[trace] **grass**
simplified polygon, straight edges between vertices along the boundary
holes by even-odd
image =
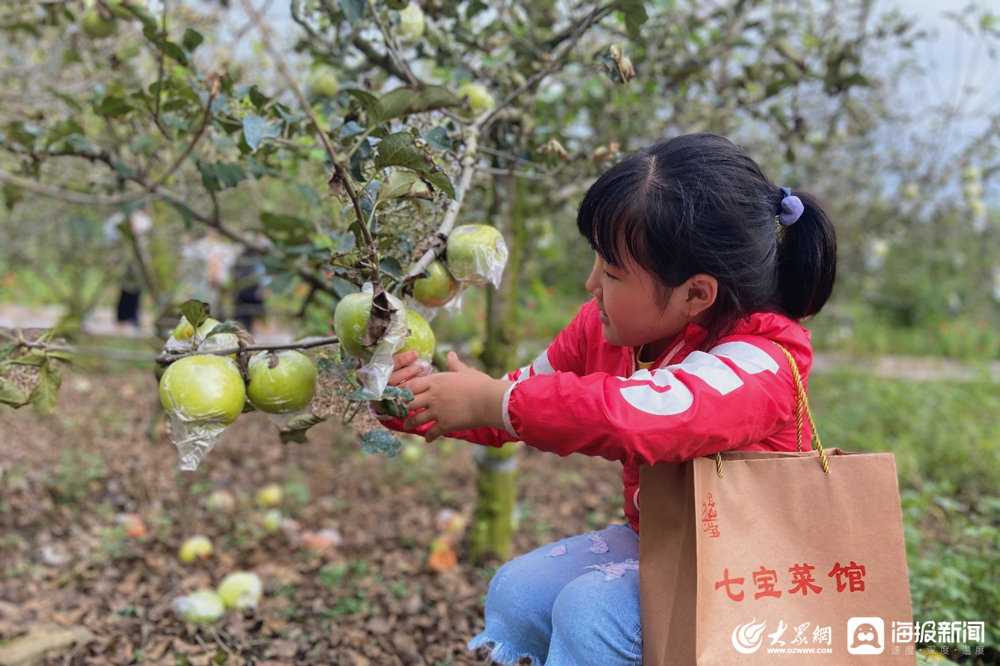
[[[986,627],[985,644],[1000,647],[1000,422],[996,418],[1000,405],[1000,393],[994,383],[910,382],[881,379],[850,372],[838,372],[810,378],[810,401],[824,445],[851,451],[891,452],[895,455],[900,481],[901,499],[915,621],[985,621]]]
[[[817,374],[810,379],[810,400],[824,445],[852,451],[881,451],[894,453],[902,485],[919,490],[932,486],[939,493],[966,501],[997,494],[1000,487],[1000,420],[995,419],[1000,410],[1000,391],[994,383],[914,382],[883,379],[850,372],[837,372],[830,374]]]

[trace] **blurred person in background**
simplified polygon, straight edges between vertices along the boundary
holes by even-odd
[[[262,259],[264,254],[254,249],[248,248],[243,251],[234,264],[232,276],[232,285],[234,293],[234,312],[233,319],[239,323],[249,332],[253,333],[254,319],[265,315],[264,297],[266,285],[270,280],[266,273]]]
[[[104,223],[104,236],[109,245],[115,246],[127,255],[126,267],[120,282],[120,292],[116,307],[116,320],[120,333],[137,332],[140,327],[140,308],[144,279],[139,257],[135,256],[137,251],[142,253],[153,224],[152,218],[141,209],[137,209],[128,216],[126,227],[126,215],[119,210]],[[130,234],[136,242],[130,243],[124,234]]]

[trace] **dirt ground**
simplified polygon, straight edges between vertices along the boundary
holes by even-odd
[[[498,560],[476,565],[463,561],[450,571],[435,574],[426,567],[438,512],[447,507],[471,516],[475,495],[472,444],[445,441],[427,445],[419,463],[360,451],[356,436],[329,422],[310,430],[308,444],[280,444],[275,427],[259,414],[244,414],[194,473],[180,472],[174,447],[160,428],[152,442],[145,436],[156,407],[156,383],[150,372],[118,370],[95,375],[67,374],[55,416],[42,418],[28,410],[0,409],[0,649],[30,631],[52,638],[53,627],[72,628],[92,638],[49,653],[42,664],[216,664],[259,663],[365,665],[455,665],[484,663],[464,645],[482,626],[482,601]],[[520,453],[519,516],[515,556],[556,539],[622,522],[619,464],[578,456],[563,459],[528,449]],[[255,571],[263,580],[265,595],[256,612],[231,612],[216,624],[202,628],[184,623],[171,609],[173,599],[201,588],[214,588],[226,574],[239,570]],[[270,481],[284,485],[283,512],[300,526],[267,534],[252,495]],[[203,563],[184,566],[176,553],[185,537],[204,533],[214,542],[215,555]],[[300,530],[338,529],[343,544],[323,553],[308,551],[295,539]],[[205,499],[218,488],[229,490],[238,501],[232,513],[209,512]],[[134,512],[149,526],[147,536],[127,538],[116,516]]]

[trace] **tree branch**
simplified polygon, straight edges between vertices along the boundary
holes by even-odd
[[[0,336],[13,342],[20,348],[80,356],[94,356],[113,360],[154,362],[162,364],[169,364],[187,356],[206,355],[228,356],[243,351],[249,352],[268,351],[299,350],[331,345],[339,342],[338,337],[313,338],[291,343],[271,345],[266,344],[207,351],[194,351],[178,353],[162,352],[156,355],[135,353],[113,348],[77,347],[50,344],[46,342],[29,341],[24,338],[20,328],[13,329],[14,335],[6,332],[10,329],[0,329]]]
[[[272,44],[270,28],[263,22],[262,18],[250,0],[241,0],[242,5],[250,16],[260,33],[263,44],[273,59],[279,71],[288,86],[295,95],[321,140],[333,166],[337,182],[343,186],[352,202],[358,220],[363,222],[367,217],[364,212],[351,175],[338,158],[337,154],[327,134],[312,108],[311,104],[289,71],[285,59]],[[369,262],[372,273],[372,282],[380,286],[379,254],[370,230],[366,224],[359,223],[369,256]]]
[[[405,60],[400,55],[394,39],[385,26],[376,8],[373,0],[368,0],[368,5],[385,42],[387,50],[398,64],[404,75],[402,78],[411,86],[418,87],[422,85],[418,78],[413,74]]]

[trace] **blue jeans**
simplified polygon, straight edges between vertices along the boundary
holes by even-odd
[[[514,664],[527,656],[534,666],[640,666],[642,661],[638,563],[639,538],[629,525],[613,525],[602,531],[568,538],[530,552],[505,564],[491,580],[485,602],[485,631],[468,642],[471,650],[484,646],[490,648],[492,661],[502,664]]]

